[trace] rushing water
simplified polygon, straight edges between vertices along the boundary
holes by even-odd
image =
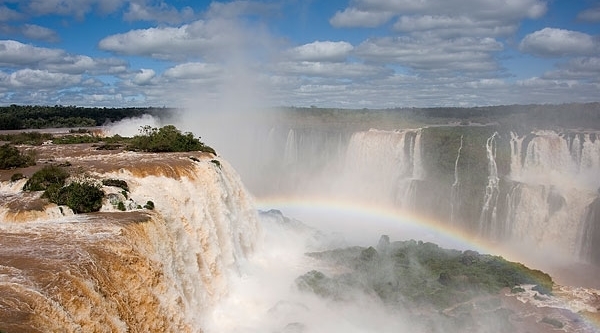
[[[279,331],[283,332],[354,331],[408,331],[402,314],[392,318],[369,298],[339,308],[289,289],[294,278],[315,263],[303,257],[303,252],[322,246],[349,246],[348,238],[325,236],[316,230],[293,222],[291,230],[278,220],[260,223],[251,193],[259,198],[323,198],[402,210],[471,235],[487,243],[515,244],[517,253],[543,253],[599,264],[598,189],[600,185],[600,141],[595,133],[542,131],[525,134],[499,132],[494,128],[457,127],[354,131],[285,128],[257,134],[251,145],[260,148],[247,155],[242,176],[249,184],[250,193],[225,159],[203,156],[141,154],[137,153],[95,154],[87,153],[69,157],[70,163],[88,168],[90,177],[124,179],[131,189],[126,198],[119,189],[105,187],[111,198],[126,202],[128,211],[120,212],[108,200],[100,213],[87,216],[74,215],[66,208],[52,206],[37,208],[38,197],[20,192],[24,181],[1,183],[0,263],[0,330],[10,332],[178,332]],[[379,225],[368,216],[359,222],[351,209],[350,215],[332,216],[339,227],[356,230],[358,239],[396,225],[396,219]],[[59,161],[65,152],[56,147],[47,147]],[[149,200],[154,202],[156,211],[138,209]],[[436,237],[433,229],[426,229],[418,237]],[[397,237],[417,237],[405,230],[400,230]],[[323,315],[333,320],[323,322]],[[595,297],[586,291],[587,299]]]
[[[33,218],[29,213],[4,207],[2,211],[0,261],[0,328],[4,332],[201,332],[204,325],[203,314],[228,292],[228,277],[231,270],[236,271],[252,251],[259,236],[259,228],[253,202],[235,173],[224,160],[218,166],[206,158],[193,162],[186,156],[164,156],[157,158],[145,154],[122,153],[108,156],[91,156],[69,159],[74,164],[112,163],[114,171],[94,173],[90,177],[122,179],[128,183],[130,191],[126,199],[118,189],[104,188],[134,208],[125,212],[118,211],[107,201],[99,214],[73,215],[64,206],[60,215],[52,208],[40,211]],[[20,188],[4,184],[2,197],[16,196]],[[152,201],[157,208],[153,211],[138,209],[148,201]]]

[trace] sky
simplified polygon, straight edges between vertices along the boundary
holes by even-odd
[[[70,105],[98,107],[141,107],[278,106],[356,108],[373,108],[547,104],[600,101],[600,0],[315,0],[204,1],[182,0],[0,0],[0,105],[20,104],[37,105]]]

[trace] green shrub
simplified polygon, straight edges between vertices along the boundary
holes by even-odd
[[[8,169],[24,167],[32,165],[35,165],[35,159],[33,155],[26,155],[22,154],[17,148],[9,144],[5,144],[0,147],[0,169]]]
[[[59,189],[58,190],[55,195],[49,196],[50,201],[60,205],[65,205],[72,209],[75,214],[99,211],[102,205],[102,200],[104,197],[104,192],[97,185],[87,182],[74,182],[66,186]]]
[[[28,191],[45,191],[50,187],[54,187],[61,188],[64,184],[69,175],[67,171],[62,168],[55,166],[46,166],[34,173],[30,179],[26,183],[23,188],[23,190]]]
[[[44,133],[32,131],[30,132],[22,132],[14,134],[10,134],[0,135],[0,141],[8,141],[14,144],[40,145],[44,142],[49,140],[53,138],[53,135],[49,133]]]
[[[220,161],[214,159],[209,162],[211,162],[216,165],[219,169],[221,169],[221,165]]]
[[[161,128],[154,128],[150,126],[145,126],[141,127],[140,132],[142,134],[134,136],[131,140],[129,148],[133,150],[152,152],[174,152],[201,151],[216,154],[212,148],[205,145],[199,139],[194,137],[192,133],[189,132],[183,133],[174,126],[172,125],[168,125]]]
[[[21,173],[16,173],[12,175],[10,179],[12,183],[13,182],[17,181],[24,178],[26,177]]]
[[[155,207],[154,203],[151,201],[147,201],[147,202],[144,206],[144,208],[151,210],[153,210]]]
[[[119,201],[117,206],[117,210],[118,209],[121,211],[126,211],[126,208],[123,202],[121,201]]]
[[[51,141],[55,144],[70,144],[91,143],[96,143],[101,141],[102,140],[98,137],[90,135],[64,135],[66,136],[56,137]]]
[[[118,179],[104,179],[103,178],[102,183],[104,186],[109,186],[118,187],[126,191],[129,191],[128,185],[126,181]]]

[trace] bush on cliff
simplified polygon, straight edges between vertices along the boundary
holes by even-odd
[[[104,193],[99,186],[89,182],[73,182],[67,186],[60,188],[57,192],[52,194],[49,198],[50,201],[59,205],[65,205],[72,209],[74,213],[86,213],[99,211],[102,206],[102,200],[104,197]]]
[[[5,144],[0,147],[0,169],[8,169],[24,167],[28,166],[35,165],[35,159],[33,155],[26,155],[22,154],[17,148],[9,144]]]
[[[140,132],[142,134],[134,136],[131,140],[129,148],[133,150],[152,152],[176,152],[201,151],[216,154],[214,150],[200,141],[199,138],[195,138],[191,132],[182,133],[174,125],[168,125],[161,128],[156,128],[149,126],[145,126],[141,127]]]
[[[44,191],[42,197],[48,199],[49,201],[58,205],[65,205],[72,209],[74,213],[85,213],[97,211],[101,208],[104,196],[104,192],[101,190],[100,186],[87,181],[75,182],[65,186],[66,181],[69,176],[68,172],[62,168],[55,166],[46,166],[33,174],[23,187],[23,191]]]
[[[59,188],[63,186],[65,182],[69,175],[67,171],[62,168],[55,166],[46,166],[34,173],[31,177],[26,183],[23,188],[24,191],[46,191],[49,187]]]

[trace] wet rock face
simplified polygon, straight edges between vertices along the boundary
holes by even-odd
[[[583,257],[596,265],[600,266],[600,197],[591,202],[586,211],[585,221],[581,235],[582,241],[580,250]]]

